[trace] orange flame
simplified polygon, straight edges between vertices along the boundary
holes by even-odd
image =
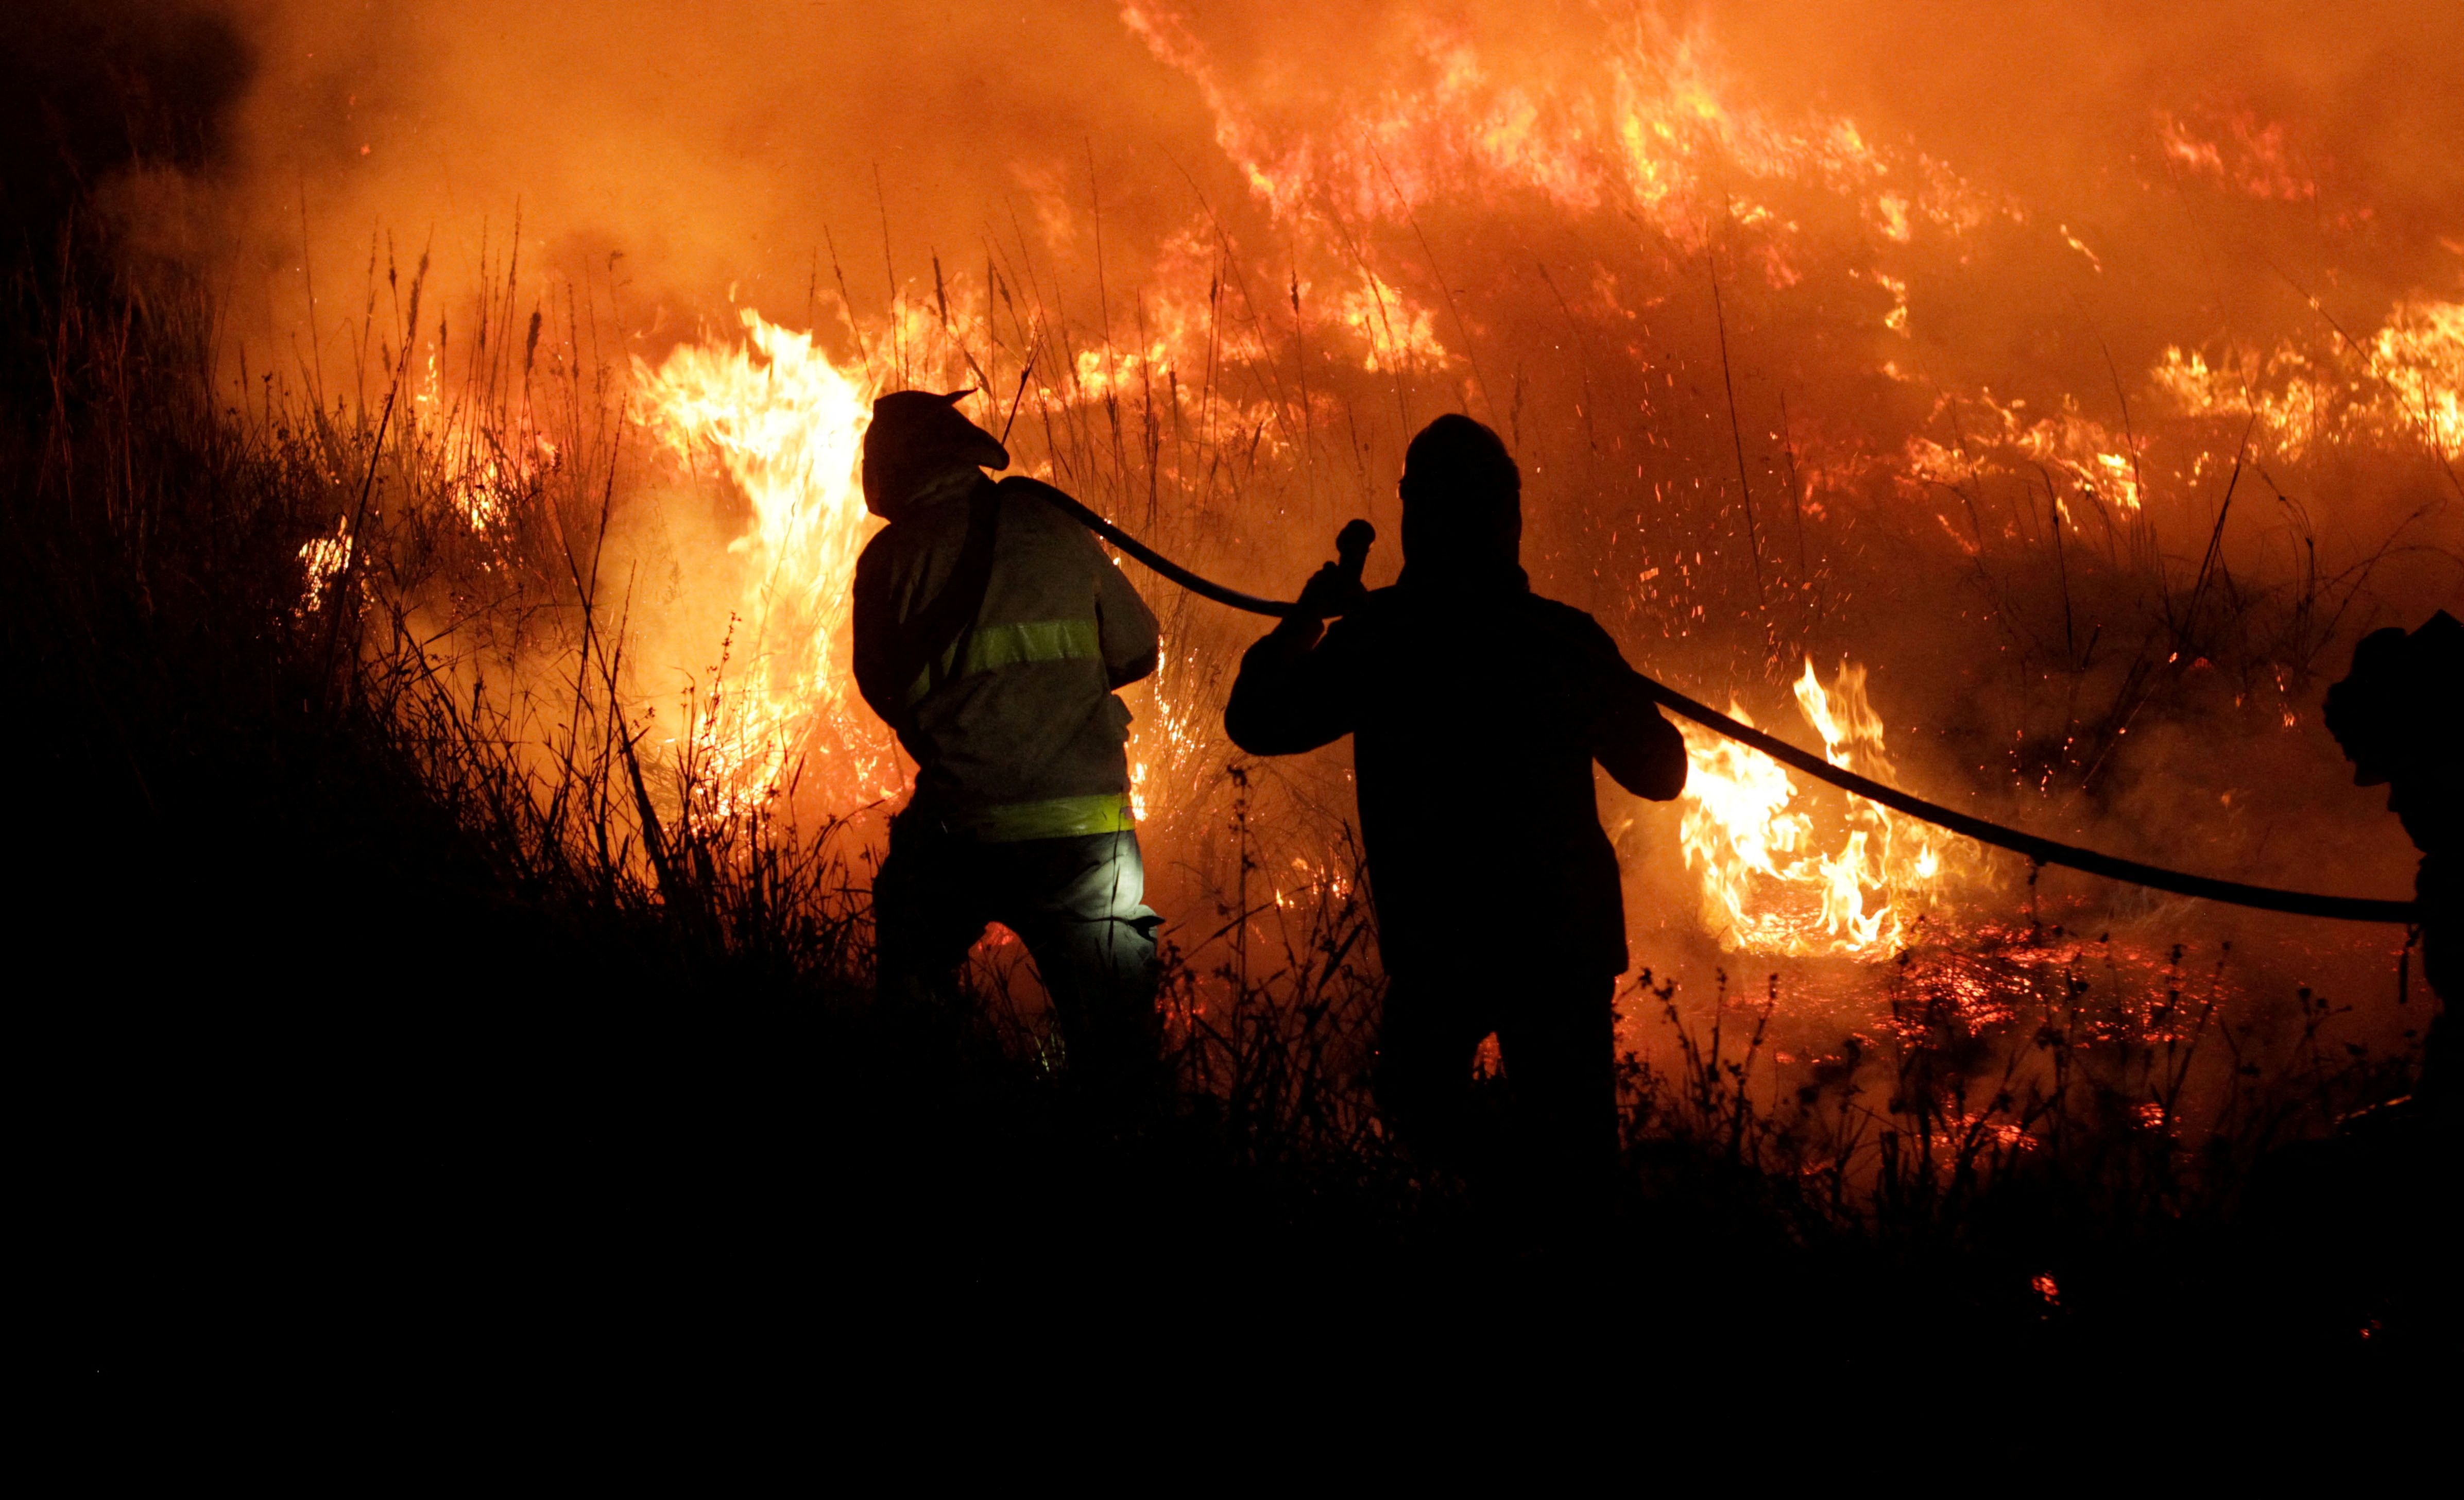
[[[1681,841],[1687,865],[1700,872],[1704,921],[1727,950],[1798,956],[1827,954],[1871,960],[1887,957],[1907,942],[1911,924],[1942,894],[1956,863],[1963,874],[1976,868],[1975,852],[1916,821],[1861,799],[1852,800],[1834,853],[1816,848],[1815,816],[1795,804],[1798,789],[1785,767],[1760,753],[1689,724],[1680,724],[1687,742],[1690,773],[1684,794]],[[1844,664],[1827,692],[1810,660],[1794,690],[1802,716],[1823,740],[1829,762],[1882,781],[1893,768],[1882,749],[1883,725],[1866,699],[1864,669]],[[1730,715],[1751,724],[1749,715],[1732,702]]]
[[[321,607],[327,591],[348,560],[350,548],[350,533],[348,517],[339,518],[333,535],[313,537],[298,549],[297,557],[304,566],[305,580],[301,603],[293,609],[295,616],[304,620]]]
[[[875,528],[862,501],[858,472],[862,435],[870,416],[868,383],[815,349],[811,336],[778,327],[746,309],[739,314],[750,345],[680,345],[654,370],[636,359],[635,373],[649,430],[679,456],[711,452],[752,506],[752,524],[728,548],[743,563],[737,634],[729,645],[746,660],[746,674],[731,690],[718,683],[695,728],[693,749],[717,780],[742,797],[775,798],[811,748],[830,748],[829,789],[866,800],[894,792],[901,778],[887,735],[851,695],[850,594],[856,558]]]

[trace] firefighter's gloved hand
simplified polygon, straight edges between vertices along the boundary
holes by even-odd
[[[1338,562],[1325,564],[1309,580],[1300,594],[1298,605],[1300,614],[1311,620],[1319,620],[1350,612],[1365,599],[1367,592],[1357,572]]]

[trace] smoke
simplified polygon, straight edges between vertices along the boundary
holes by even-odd
[[[1120,269],[1137,264],[1206,204],[1251,229],[1249,187],[1223,158],[1227,139],[1287,149],[1476,69],[1493,91],[1521,91],[1541,114],[1594,82],[1604,45],[1639,34],[1686,52],[1775,121],[1844,118],[2075,231],[2132,289],[2104,301],[2162,300],[2174,319],[2285,320],[2291,296],[2269,263],[2323,291],[2328,271],[2356,321],[2411,286],[2452,284],[2463,218],[2453,142],[2464,108],[2456,17],[2437,7],[2244,8],[1731,5],[1656,13],[1593,5],[1408,8],[1345,5],[1179,15],[1161,6],[1048,14],[970,4],[869,17],[834,8],[592,6],[275,6],[234,11],[262,63],[242,124],[249,172],[232,226],[255,263],[299,258],[303,202],[317,260],[357,268],[375,229],[472,253],[486,223],[504,232],[517,206],[553,260],[571,269],[622,253],[637,298],[704,313],[729,287],[779,317],[802,314],[819,253],[833,239],[860,298],[885,294],[885,257],[908,276],[1021,227],[1069,254],[1072,285],[1089,274],[1098,194]],[[2304,213],[2252,220],[2214,183],[2268,170],[2271,153],[2305,184]],[[2166,121],[2221,148],[2213,169],[2166,156]],[[2006,356],[2009,335],[1947,340],[1990,362]],[[2161,338],[2120,319],[2118,358]],[[2354,257],[2328,231],[2365,225],[2369,254]],[[157,8],[121,8],[159,29]]]
[[[2464,21],[2442,7],[2052,6],[1752,4],[1184,8],[1156,2],[1051,13],[969,3],[869,13],[842,7],[443,4],[341,7],[259,1],[226,12],[258,61],[234,141],[241,166],[167,238],[218,265],[251,333],[279,347],[307,326],[310,280],[335,314],[376,255],[432,247],[448,278],[519,235],[534,269],[598,284],[651,353],[748,305],[796,326],[827,321],[825,294],[843,285],[860,316],[930,284],[935,262],[974,278],[997,246],[1048,275],[1049,312],[1089,323],[1126,312],[1196,245],[1237,246],[1260,303],[1285,281],[1336,289],[1356,254],[1417,299],[1437,342],[1471,365],[1473,412],[1507,427],[1516,363],[1564,299],[1579,314],[1702,299],[1690,267],[1628,255],[1639,239],[1684,225],[1735,261],[1743,362],[1825,397],[1796,404],[1812,421],[1913,407],[1929,393],[1859,382],[1887,363],[1938,389],[2101,402],[2177,348],[2261,350],[2372,330],[2405,297],[2464,298],[2464,164],[2446,146],[2464,125]],[[1727,113],[1724,134],[1667,152],[1668,200],[1641,208],[1606,121],[1652,88]],[[1886,160],[1880,174],[1839,161],[1781,174],[1759,157],[1837,155],[1843,124]],[[1645,339],[1640,353],[1698,354],[1692,327]],[[129,33],[160,33],[180,9],[129,7]],[[1756,209],[1788,221],[1789,234],[1730,222]],[[1896,297],[1907,308],[1902,341],[1881,336]],[[1918,215],[1896,242],[1876,214]],[[1927,233],[1927,209],[1967,232]]]
[[[30,0],[0,11],[0,403],[43,402],[57,398],[43,372],[40,297],[66,284],[97,288],[113,274],[107,256],[77,253],[76,213],[92,193],[124,184],[130,173],[154,167],[183,180],[211,177],[227,165],[232,142],[231,116],[250,82],[254,57],[243,35],[225,15],[201,6],[110,0],[88,4]]]
[[[816,276],[831,284],[831,245],[858,301],[877,313],[891,277],[930,276],[930,255],[979,263],[981,242],[1017,233],[1091,256],[1093,188],[1102,183],[1106,232],[1118,235],[1124,266],[1167,213],[1186,214],[1187,190],[1170,179],[1164,153],[1203,144],[1207,124],[1189,92],[1106,13],[1052,14],[973,3],[913,11],[725,3],[681,11],[649,4],[500,6],[451,0],[414,6],[253,5],[238,11],[264,62],[243,118],[247,177],[221,208],[232,260],[263,276],[297,270],[303,255],[337,281],[365,265],[372,234],[436,248],[441,267],[475,261],[484,235],[503,246],[518,211],[524,249],[540,271],[600,277],[624,298],[627,314],[671,336],[738,301],[802,323]],[[264,287],[260,313],[274,324],[296,315],[297,287]]]
[[[230,17],[204,5],[109,0],[78,4],[31,0],[0,15],[0,193],[10,224],[11,254],[43,253],[82,192],[142,160],[193,172],[220,165],[230,143],[230,114],[250,84],[254,57]]]

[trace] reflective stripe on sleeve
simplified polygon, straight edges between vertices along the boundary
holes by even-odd
[[[1108,793],[1005,805],[969,815],[963,822],[963,830],[982,842],[1011,842],[1133,831],[1135,826],[1127,793]]]
[[[913,707],[935,687],[950,680],[1021,664],[1101,659],[1101,648],[1096,621],[1086,618],[977,626],[965,644],[964,657],[954,664],[948,659],[926,669],[909,688],[905,700]]]

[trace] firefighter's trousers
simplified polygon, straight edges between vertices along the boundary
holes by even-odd
[[[1540,960],[1523,964],[1469,964],[1454,970],[1391,977],[1380,1031],[1375,1091],[1380,1114],[1409,1150],[1425,1159],[1480,1177],[1504,1173],[1542,1199],[1560,1204],[1592,1198],[1604,1187],[1617,1151],[1613,976],[1552,970]],[[1505,1075],[1504,1119],[1484,1118],[1473,1070],[1482,1040],[1495,1033]]]
[[[1150,1086],[1157,1070],[1155,930],[1161,918],[1145,904],[1142,854],[1133,830],[998,843],[952,832],[936,819],[912,810],[896,818],[874,890],[879,990],[886,1002],[956,995],[958,969],[990,922],[1000,921],[1023,939],[1053,1002],[1068,1074],[1083,1085],[1109,1092]]]

